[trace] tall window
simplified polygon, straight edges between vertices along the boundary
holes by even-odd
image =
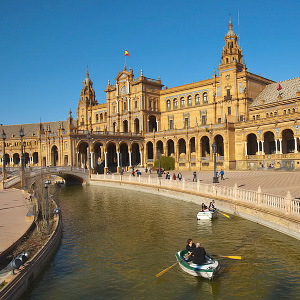
[[[176,109],[178,108],[178,100],[176,97],[173,101],[173,108]]]
[[[192,96],[188,96],[187,100],[188,102],[188,106],[192,106]]]
[[[231,115],[231,107],[228,107],[228,115]]]
[[[101,112],[100,117],[100,122],[103,122],[103,114]]]
[[[184,97],[181,97],[180,99],[181,107],[185,107],[185,101]]]
[[[201,118],[201,123],[202,125],[206,125],[207,121],[206,123],[206,115],[202,115]]]
[[[149,109],[152,109],[152,101],[149,101]]]
[[[99,116],[100,115],[96,114],[96,121],[98,124],[99,120]]]
[[[204,94],[203,92],[203,103],[208,103],[208,95],[206,91]]]
[[[171,108],[171,101],[169,100],[167,100],[167,110],[170,110]]]
[[[198,105],[200,104],[200,95],[198,94],[196,94],[195,99],[195,104]]]
[[[174,129],[174,123],[172,118],[170,121],[169,119],[169,128],[170,130]]]

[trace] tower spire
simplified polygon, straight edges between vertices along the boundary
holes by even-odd
[[[88,79],[89,77],[88,68],[88,64],[87,67],[87,74],[86,75]]]

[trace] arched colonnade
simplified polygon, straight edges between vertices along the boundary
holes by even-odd
[[[264,132],[248,133],[246,137],[245,146],[245,155],[262,155],[279,154],[298,153],[300,149],[299,148],[299,137],[296,137],[292,129],[284,129],[284,130],[277,132],[274,130],[267,130]]]

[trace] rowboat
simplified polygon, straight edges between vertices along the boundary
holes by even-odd
[[[217,214],[217,210],[215,209],[216,210],[212,210],[202,211],[198,212],[197,217],[198,220],[210,220],[216,216]]]
[[[176,258],[182,270],[189,274],[194,276],[198,276],[212,280],[216,273],[219,269],[219,265],[218,261],[214,260],[214,259],[207,255],[206,256],[206,261],[204,264],[200,265],[195,264],[191,262],[189,262],[185,259],[184,258],[187,253],[187,250],[181,250],[183,251],[178,251],[176,254]]]

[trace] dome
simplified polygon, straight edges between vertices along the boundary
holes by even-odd
[[[228,37],[232,38],[236,37],[236,36],[235,32],[231,29],[227,32],[226,37]]]

